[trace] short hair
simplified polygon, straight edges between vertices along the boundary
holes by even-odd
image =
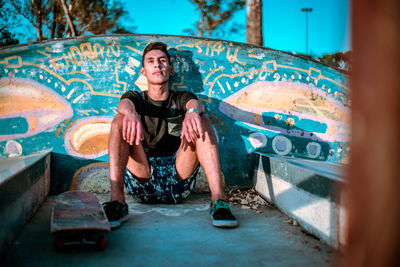
[[[152,50],[159,50],[163,51],[166,55],[168,59],[169,64],[171,65],[171,59],[169,54],[167,50],[167,46],[165,43],[161,42],[153,42],[148,44],[147,44],[143,51],[142,64],[143,67],[144,65],[144,63],[145,55]]]

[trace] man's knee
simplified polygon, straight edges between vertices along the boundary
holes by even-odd
[[[212,126],[211,122],[207,115],[203,114],[201,116],[201,122],[203,129],[203,130],[207,131],[208,130],[212,130],[210,131],[214,132],[214,130]]]
[[[201,119],[202,127],[204,132],[211,140],[213,142],[215,141],[216,143],[217,138],[215,130],[209,118],[204,113],[201,117],[202,121]]]
[[[124,116],[122,114],[118,113],[113,119],[111,125],[111,131],[121,131],[122,129],[123,122],[123,118]]]
[[[185,137],[181,141],[180,149],[184,151],[188,150],[192,152],[195,152],[196,150],[196,143],[192,142],[188,142]]]

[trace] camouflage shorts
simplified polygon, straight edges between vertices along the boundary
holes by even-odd
[[[199,169],[199,165],[197,167],[190,177],[184,180],[179,180],[175,165],[176,153],[174,156],[162,157],[152,157],[148,158],[151,171],[151,176],[147,181],[143,182],[138,181],[134,175],[127,169],[125,173],[125,186],[130,195],[137,200],[144,203],[171,203],[175,204],[181,202],[189,196],[195,186],[196,178]]]

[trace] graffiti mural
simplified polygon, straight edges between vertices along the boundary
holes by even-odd
[[[346,74],[318,63],[282,52],[249,45],[216,40],[172,36],[150,35],[124,35],[120,36],[99,36],[74,39],[50,41],[34,44],[7,47],[0,50],[0,157],[8,157],[29,154],[50,149],[54,154],[71,157],[75,164],[65,164],[57,161],[56,179],[64,179],[70,188],[84,183],[84,177],[95,177],[106,172],[108,135],[112,118],[117,112],[116,106],[121,95],[128,90],[147,90],[147,79],[140,75],[142,49],[151,41],[162,41],[168,45],[175,71],[170,84],[171,90],[188,90],[196,94],[205,105],[218,136],[223,172],[227,185],[249,185],[250,154],[256,151],[323,161],[348,162],[349,122],[350,100]]]

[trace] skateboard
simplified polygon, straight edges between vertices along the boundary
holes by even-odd
[[[56,250],[60,251],[64,249],[65,245],[88,244],[95,244],[99,250],[104,250],[107,246],[107,239],[105,234],[110,231],[110,226],[103,209],[97,197],[89,192],[81,191],[67,191],[57,196],[53,205],[51,223],[51,232],[55,238],[54,245]]]

